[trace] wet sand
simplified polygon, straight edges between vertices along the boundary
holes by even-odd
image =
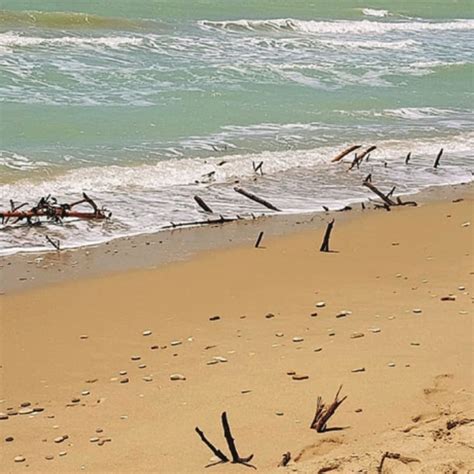
[[[470,185],[452,190],[450,198],[417,207],[358,213],[352,219],[345,212],[318,216],[318,226],[311,216],[294,218],[306,223],[288,225],[292,232],[267,232],[260,249],[252,248],[260,222],[247,233],[227,233],[239,245],[206,251],[204,244],[178,262],[156,264],[156,268],[127,269],[105,266],[100,273],[95,256],[110,249],[108,262],[127,258],[113,257],[113,251],[134,253],[129,240],[74,253],[75,266],[62,255],[27,256],[1,259],[9,278],[1,296],[1,472],[240,472],[251,469],[240,465],[219,465],[206,469],[213,456],[194,431],[198,425],[219,448],[227,451],[220,424],[220,412],[227,411],[240,454],[255,454],[252,463],[263,473],[279,469],[299,472],[375,472],[385,450],[412,460],[386,459],[384,472],[466,472],[474,468],[472,449],[473,387],[472,366],[473,195]],[[330,402],[342,383],[342,395],[348,395],[322,435],[309,428],[319,395]],[[336,216],[330,253],[319,253],[325,222]],[[154,266],[157,251],[146,253],[154,244],[140,246],[144,267]],[[292,460],[286,468],[277,468],[283,452],[290,451]],[[92,257],[91,269],[86,271],[81,258]],[[27,268],[35,280],[19,280]],[[47,277],[53,268],[61,277]],[[49,258],[55,265],[42,268]]]

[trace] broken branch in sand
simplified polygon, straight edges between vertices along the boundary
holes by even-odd
[[[50,195],[41,198],[35,206],[28,210],[21,211],[20,208],[24,207],[28,203],[24,203],[14,208],[13,201],[10,201],[12,209],[4,212],[0,211],[0,216],[2,219],[2,223],[7,223],[10,218],[16,218],[14,224],[22,220],[26,220],[28,224],[32,225],[34,223],[32,219],[35,218],[39,219],[43,217],[54,222],[61,222],[62,219],[70,217],[82,219],[105,219],[110,217],[111,213],[104,208],[99,209],[95,202],[85,193],[83,193],[83,199],[70,204],[68,203],[58,204],[58,200]],[[92,207],[93,212],[75,211],[72,208],[77,206],[84,203]]]
[[[364,181],[363,185],[368,188],[382,200],[385,205],[381,206],[389,210],[390,207],[395,206],[403,206],[407,205],[412,206],[417,206],[417,203],[414,201],[409,201],[403,202],[400,197],[396,197],[396,202],[391,199],[391,197],[395,189],[394,186],[389,193],[385,194],[378,189],[374,184],[372,184],[371,178],[371,174],[369,174]]]
[[[332,221],[328,223],[321,247],[320,246],[320,251],[323,252],[329,252],[329,244],[330,236],[335,220],[333,219]]]
[[[221,420],[224,432],[224,436],[226,440],[232,459],[231,463],[236,464],[242,464],[249,467],[256,469],[253,465],[249,464],[253,457],[253,454],[244,458],[240,457],[237,450],[235,445],[235,441],[232,435],[228,421],[226,412],[223,412],[221,416]],[[195,431],[197,432],[201,439],[209,448],[220,460],[218,463],[224,463],[229,462],[229,458],[220,450],[213,445],[205,436],[203,432],[196,426]]]
[[[443,153],[444,150],[445,149],[441,148],[437,156],[433,166],[435,169],[439,166],[439,162]]]
[[[209,219],[201,221],[196,221],[177,223],[172,222],[168,225],[161,227],[163,229],[172,229],[181,227],[198,226],[218,224],[221,224],[235,221],[241,218],[227,218],[222,216],[216,219]]]
[[[209,213],[213,213],[212,209],[208,206],[202,198],[195,194],[194,199],[199,206],[206,212]]]
[[[282,458],[277,467],[284,467],[288,465],[288,464],[291,460],[291,453],[289,452],[287,452],[282,455]]]
[[[341,160],[346,156],[352,152],[362,147],[360,146],[362,145],[354,145],[342,151],[341,153],[331,160],[331,162],[337,162]]]
[[[253,160],[252,162],[253,170],[255,174],[260,173],[263,177],[263,161],[260,161],[257,165]]]
[[[385,459],[393,459],[398,460],[404,464],[408,464],[412,462],[420,462],[420,460],[416,458],[407,457],[402,455],[398,453],[385,452],[382,456],[379,466],[377,468],[377,472],[380,474],[383,472],[383,465],[385,461]]]
[[[262,230],[259,234],[255,244],[255,248],[259,248],[259,247],[264,235],[264,233]]]
[[[327,427],[327,423],[334,414],[338,408],[348,396],[343,397],[342,399],[338,399],[342,386],[342,384],[338,390],[335,397],[334,401],[327,407],[323,402],[320,396],[317,399],[317,406],[314,418],[310,426],[311,429],[315,429],[319,433],[326,431]]]
[[[59,239],[55,241],[51,239],[47,234],[45,237],[48,242],[58,251],[62,250],[61,249],[60,247],[60,243]]]
[[[276,207],[272,204],[264,199],[259,197],[254,194],[243,189],[238,187],[234,187],[234,191],[268,208],[275,211],[280,212],[281,210]]]

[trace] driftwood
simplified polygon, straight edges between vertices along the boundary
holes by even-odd
[[[194,199],[199,206],[206,212],[209,213],[213,213],[212,209],[208,206],[202,198],[195,194]]]
[[[216,219],[211,219],[196,221],[177,223],[172,222],[171,223],[160,228],[165,229],[171,229],[183,227],[199,226],[228,223],[228,222],[232,222],[242,219],[238,217],[234,218],[227,218],[222,216]]]
[[[439,162],[443,153],[444,149],[442,148],[441,148],[437,156],[433,166],[435,169],[438,168],[439,164]]]
[[[416,458],[414,458],[403,456],[399,453],[397,453],[385,452],[382,456],[379,466],[377,468],[377,473],[381,474],[383,471],[383,465],[385,461],[385,459],[394,459],[399,461],[405,464],[408,464],[412,462],[420,462],[420,460]]]
[[[60,245],[60,241],[58,240],[55,241],[51,239],[47,234],[45,237],[48,243],[49,243],[58,251],[60,251],[61,250]]]
[[[234,190],[238,193],[270,209],[278,212],[282,211],[276,207],[272,204],[264,199],[259,197],[254,194],[243,189],[238,187],[234,187]]]
[[[360,146],[362,145],[354,145],[342,151],[341,153],[331,160],[331,162],[337,162],[341,160],[346,156],[352,152],[362,147]]]
[[[35,206],[27,210],[19,210],[28,204],[24,203],[18,206],[14,205],[13,201],[10,201],[11,211],[0,211],[0,216],[4,225],[12,218],[16,219],[14,223],[24,220],[31,225],[35,223],[33,219],[45,218],[48,220],[59,223],[65,218],[94,219],[105,219],[110,217],[111,213],[105,208],[99,209],[95,202],[85,193],[83,193],[83,199],[72,203],[68,203],[58,204],[58,200],[50,195],[41,198]],[[72,208],[81,204],[87,204],[94,210],[91,212],[77,211]]]
[[[363,185],[371,190],[375,194],[383,201],[383,206],[377,205],[375,207],[383,207],[387,210],[390,210],[390,207],[397,206],[407,206],[405,205],[413,206],[417,206],[417,203],[414,201],[407,201],[403,202],[400,197],[397,197],[395,202],[391,198],[396,187],[393,187],[389,193],[385,194],[376,187],[372,182],[371,178],[371,174],[366,177],[363,183]]]
[[[253,465],[249,464],[253,457],[253,454],[243,458],[239,455],[235,445],[235,441],[232,435],[228,421],[226,412],[223,412],[221,416],[221,420],[224,432],[224,436],[226,440],[232,458],[230,462],[234,464],[241,464],[256,469]],[[217,464],[229,462],[229,458],[219,449],[212,444],[198,427],[194,428],[204,443],[220,460]]]
[[[253,160],[252,162],[253,170],[255,174],[260,173],[263,177],[263,161],[260,161],[257,165]]]
[[[284,467],[288,465],[288,464],[291,460],[291,453],[289,452],[287,452],[282,454],[282,458],[277,467]]]
[[[409,152],[406,157],[405,160],[405,164],[409,164],[409,162],[411,158],[411,152]]]
[[[330,237],[335,220],[333,219],[332,221],[328,223],[324,236],[322,244],[320,248],[321,253],[322,252],[329,252],[329,243]]]
[[[264,233],[262,230],[259,234],[255,244],[255,248],[259,248],[259,247],[264,235]]]
[[[311,424],[310,428],[315,430],[319,433],[325,432],[327,428],[327,423],[347,397],[347,395],[341,399],[338,398],[343,385],[341,385],[338,390],[334,400],[328,407],[322,402],[322,398],[319,396],[317,399],[317,405],[315,415]]]

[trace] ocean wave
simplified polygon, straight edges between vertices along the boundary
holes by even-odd
[[[11,32],[0,33],[0,48],[16,48],[43,45],[67,45],[92,47],[101,46],[114,49],[126,46],[137,46],[143,44],[143,38],[138,37],[118,36],[85,37],[67,36],[57,37],[51,38],[35,36],[26,36]]]
[[[96,15],[77,12],[56,12],[34,11],[12,11],[2,10],[0,13],[0,27],[38,27],[63,29],[64,28],[70,29],[74,28],[87,29],[101,29],[101,28],[122,30],[128,28],[138,28],[146,23],[141,20],[132,20],[125,18],[121,18],[105,17]]]
[[[318,34],[384,34],[392,32],[411,32],[434,31],[463,30],[474,30],[474,20],[470,19],[461,19],[441,22],[429,21],[396,22],[365,20],[341,20],[331,21],[301,20],[288,18],[287,19],[250,20],[246,19],[223,21],[217,21],[203,20],[199,22],[200,26],[208,29],[210,28],[227,31],[286,31],[299,33]]]

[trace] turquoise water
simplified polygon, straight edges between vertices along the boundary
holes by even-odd
[[[84,190],[113,211],[113,219],[105,224],[72,222],[62,226],[50,226],[46,232],[61,239],[65,247],[97,242],[117,236],[158,230],[163,224],[200,218],[191,196],[199,192],[219,214],[231,215],[262,211],[233,192],[232,186],[237,180],[289,212],[319,209],[323,204],[332,207],[367,197],[367,191],[359,185],[365,173],[371,172],[382,187],[396,185],[401,193],[432,185],[472,180],[473,13],[470,1],[445,1],[294,1],[160,0],[42,1],[2,0],[0,16],[0,98],[1,102],[0,205],[8,206],[8,199],[31,201],[50,193],[71,201]],[[0,252],[44,247],[44,230],[7,226],[0,233]],[[345,165],[330,165],[328,160],[345,146],[356,143],[379,146],[359,171],[347,173]],[[253,181],[252,161],[264,161],[264,177]],[[433,171],[432,163],[440,147],[446,149],[440,170]],[[414,155],[409,168],[402,161],[409,150]]]

